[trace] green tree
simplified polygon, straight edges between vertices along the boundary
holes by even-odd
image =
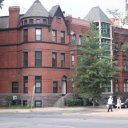
[[[114,77],[116,73],[116,69],[114,65],[116,63],[112,61],[112,57],[110,56],[105,56],[106,47],[108,47],[107,45],[102,47],[99,42],[99,36],[96,31],[93,30],[93,27],[91,27],[88,33],[88,37],[83,37],[82,44],[82,45],[79,50],[80,50],[80,54],[78,58],[79,62],[76,72],[76,74],[75,81],[77,86],[77,90],[80,95],[81,96],[87,98],[92,97],[92,98],[96,97],[100,97],[100,94],[101,96],[103,86],[109,83]]]
[[[126,14],[123,18],[123,16],[119,11],[119,9],[115,9],[111,10],[112,9],[107,9],[107,10],[111,16],[112,15],[115,19],[119,19],[123,25],[127,25],[128,23],[128,14]]]
[[[108,9],[107,10],[111,16],[112,14],[112,16],[117,19],[121,19],[121,14],[118,9],[112,9],[114,10]]]
[[[3,4],[2,4],[4,0],[0,0],[0,8],[2,9]]]

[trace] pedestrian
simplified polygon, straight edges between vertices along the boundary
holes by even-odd
[[[121,109],[121,100],[119,96],[117,99],[117,109]]]
[[[108,113],[110,109],[112,113],[113,112],[112,108],[113,100],[112,96],[109,96],[108,103],[107,101],[108,107],[107,111]]]

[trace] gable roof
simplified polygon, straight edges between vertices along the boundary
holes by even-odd
[[[98,21],[107,23],[111,24],[111,21],[110,20],[106,15],[99,7],[99,6],[92,8],[84,19],[87,20],[95,22],[100,22]]]
[[[59,5],[54,5],[56,6],[53,6],[49,12],[49,14],[52,18],[54,16],[56,12],[59,7]]]
[[[37,16],[44,17],[48,17],[49,15],[49,14],[45,8],[44,7],[39,0],[36,0],[28,10],[24,15],[22,18],[29,17],[33,17]]]

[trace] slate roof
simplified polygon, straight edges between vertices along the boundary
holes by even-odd
[[[35,16],[42,17],[48,17],[49,15],[48,11],[46,10],[39,0],[36,0],[28,10],[24,15],[22,18],[29,17],[37,17]]]
[[[103,22],[111,24],[111,21],[110,20],[106,15],[100,8],[99,6],[92,8],[84,19],[87,20],[94,22]]]
[[[7,28],[8,28],[9,22],[8,17],[0,17],[0,29]]]
[[[56,12],[59,7],[59,5],[55,5],[57,6],[53,6],[49,12],[49,14],[52,18],[54,16]]]

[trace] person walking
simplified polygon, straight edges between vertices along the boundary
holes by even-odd
[[[117,109],[121,109],[121,100],[119,96],[117,99]]]
[[[108,113],[110,109],[112,113],[113,112],[112,108],[113,100],[112,96],[109,96],[108,103],[107,101],[108,107],[108,109],[107,111]]]

